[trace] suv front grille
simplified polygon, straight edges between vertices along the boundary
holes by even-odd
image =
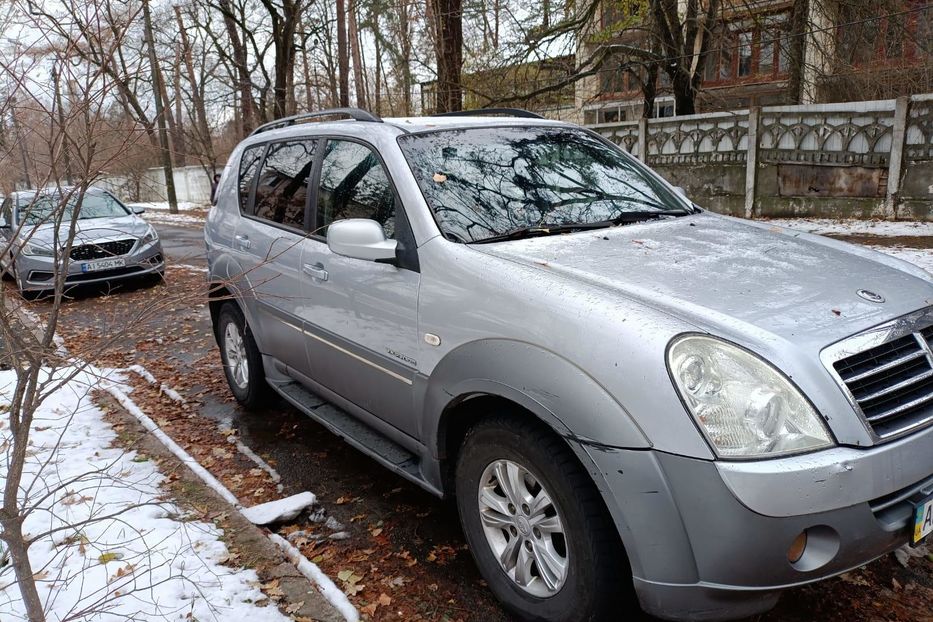
[[[70,253],[71,259],[78,261],[110,258],[128,254],[136,243],[136,239],[125,239],[121,240],[87,244],[73,247]]]
[[[907,334],[834,362],[833,367],[849,391],[875,435],[882,439],[900,434],[908,430],[933,421],[933,325],[921,330]]]

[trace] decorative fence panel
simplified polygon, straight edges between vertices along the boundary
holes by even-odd
[[[706,202],[712,209],[750,216],[811,215],[933,218],[933,94],[891,100],[796,106],[779,106],[613,124],[593,125],[592,129],[659,170],[673,182],[686,187],[698,202]]]

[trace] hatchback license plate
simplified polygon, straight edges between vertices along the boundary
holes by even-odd
[[[113,259],[107,259],[84,263],[81,266],[81,271],[84,273],[123,267],[125,266],[125,260],[121,258],[117,258]]]
[[[933,532],[933,495],[918,503],[915,507],[914,522],[914,527],[912,537],[912,543],[917,544],[927,536]]]

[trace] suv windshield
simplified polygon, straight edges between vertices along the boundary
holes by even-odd
[[[673,213],[689,213],[687,207],[658,181],[645,174],[631,158],[585,131],[562,127],[492,127],[440,131],[402,136],[399,142],[428,203],[445,235],[451,239],[467,242],[501,239],[520,232],[550,233],[630,222],[643,214],[645,219]]]
[[[130,212],[117,199],[108,193],[85,193],[80,207],[79,220],[127,216]],[[20,205],[21,218],[24,223],[32,225],[41,224],[58,217],[57,211],[61,209],[62,196],[56,194],[35,197]],[[62,222],[69,222],[74,208],[77,203],[77,193],[68,203],[61,217]]]

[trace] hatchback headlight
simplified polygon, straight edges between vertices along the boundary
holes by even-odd
[[[140,245],[143,246],[154,242],[158,240],[158,235],[154,228],[150,225],[146,233],[141,239]]]
[[[719,457],[726,458],[757,458],[810,451],[832,446],[834,442],[823,420],[799,391],[784,375],[762,359],[739,347],[719,339],[697,335],[688,335],[675,339],[668,351],[668,365],[676,386],[685,404]]]
[[[34,241],[24,242],[20,250],[23,255],[31,256],[52,257],[55,255],[54,250],[50,247]]]

